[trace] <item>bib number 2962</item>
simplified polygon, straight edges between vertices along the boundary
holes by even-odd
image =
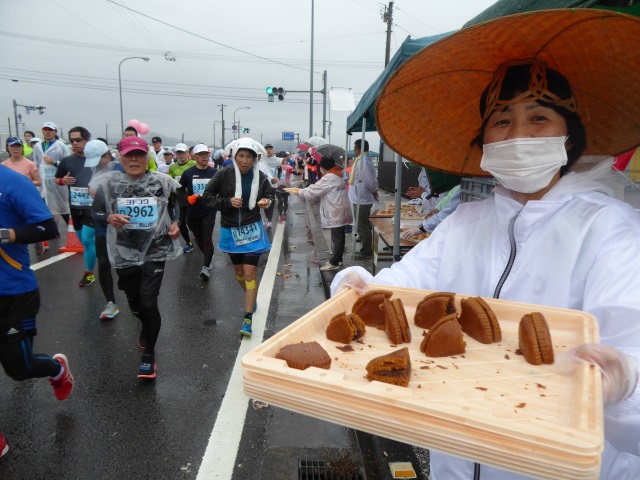
[[[158,207],[156,198],[118,198],[118,214],[130,216],[129,223],[125,228],[137,230],[148,230],[156,227],[158,219]]]

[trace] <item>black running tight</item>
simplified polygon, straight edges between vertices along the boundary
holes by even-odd
[[[155,345],[156,345],[161,326],[161,317],[158,306],[158,295],[138,295],[136,296],[127,294],[127,298],[129,306],[133,314],[142,321],[142,329],[146,343],[144,351],[144,354],[154,354]]]
[[[99,283],[107,302],[115,302],[114,286],[111,269],[111,266],[108,255],[106,236],[102,236],[96,235],[95,238],[96,251],[98,268],[98,275]]]
[[[27,334],[23,334],[21,340],[11,342],[4,339],[0,341],[0,361],[7,375],[17,381],[21,381],[33,378],[50,377],[56,377],[60,372],[61,367],[59,363],[46,354],[33,354],[33,336]]]

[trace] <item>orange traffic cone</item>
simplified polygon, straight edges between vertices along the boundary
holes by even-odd
[[[66,243],[65,247],[59,248],[59,252],[68,252],[83,253],[84,251],[83,245],[79,239],[73,226],[73,221],[70,217],[67,230]]]

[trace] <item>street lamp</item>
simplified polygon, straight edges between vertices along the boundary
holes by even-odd
[[[123,108],[122,95],[121,72],[121,64],[127,60],[134,59],[143,59],[146,63],[150,59],[146,57],[132,56],[133,57],[128,57],[119,62],[119,88],[120,102],[121,124],[121,137],[124,131]]]
[[[236,125],[235,118],[235,114],[238,110],[245,109],[250,109],[250,107],[241,107],[237,109],[234,112],[233,119],[234,117],[234,123],[232,124]],[[234,139],[236,138],[237,128],[236,126],[236,130],[234,132]]]

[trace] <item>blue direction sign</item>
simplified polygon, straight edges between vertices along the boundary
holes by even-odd
[[[295,133],[293,132],[282,132],[282,140],[295,140]]]

